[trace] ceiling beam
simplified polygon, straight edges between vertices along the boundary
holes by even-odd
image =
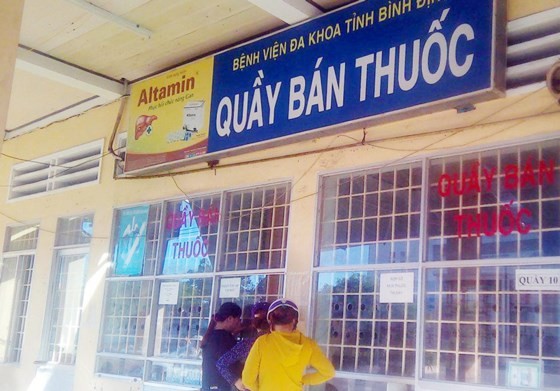
[[[132,21],[131,21],[104,9],[86,0],[66,0],[75,5],[80,7],[90,13],[131,31],[141,36],[149,39],[152,35],[152,31],[149,30]]]
[[[12,90],[15,63],[17,55],[16,51],[19,34],[21,28],[24,5],[24,0],[19,0],[10,2],[2,2],[0,5],[0,18],[2,23],[0,26],[0,36],[2,37],[0,41],[0,137],[0,149],[2,148],[2,144],[6,127],[9,109],[10,98]]]
[[[126,88],[124,84],[95,74],[32,50],[18,47],[16,62],[16,67],[39,76],[55,81],[109,100],[116,100],[126,93]]]
[[[294,24],[302,21],[322,14],[321,10],[320,10],[305,0],[248,0],[250,2],[289,24]]]
[[[5,136],[5,139],[10,139],[21,135],[36,129],[45,127],[55,122],[64,120],[74,116],[79,115],[90,109],[103,105],[107,103],[106,99],[96,96],[77,103],[73,105],[49,114],[44,117],[35,119],[30,122],[17,127],[13,129],[7,129]]]

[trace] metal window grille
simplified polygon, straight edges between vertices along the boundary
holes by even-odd
[[[24,225],[22,226],[8,227],[5,237],[4,246],[4,251],[9,252],[31,250],[35,250],[37,245],[39,226],[37,225]]]
[[[425,173],[415,164],[407,165],[417,176],[415,183],[422,192],[417,201],[402,202],[409,214],[418,214],[416,231],[411,235],[410,225],[401,224],[400,235],[411,242],[418,241],[418,254],[399,258],[394,255],[395,218],[400,214],[394,200],[399,196],[381,196],[381,189],[391,181],[385,180],[368,192],[368,179],[382,172],[373,170],[321,177],[320,212],[316,254],[314,334],[340,371],[353,373],[352,378],[366,378],[383,383],[392,376],[400,377],[399,383],[415,384],[414,379],[430,382],[443,381],[499,387],[509,386],[508,369],[514,364],[532,363],[539,366],[543,390],[556,387],[555,377],[560,371],[560,298],[556,290],[522,289],[515,286],[515,274],[528,269],[533,272],[543,269],[549,274],[558,269],[560,230],[560,139],[426,160]],[[380,309],[379,280],[385,272],[413,272],[422,288],[420,297],[414,282],[414,305],[394,303]],[[391,218],[391,228],[379,233],[380,218]],[[383,258],[378,257],[380,243],[390,247]],[[408,333],[416,335],[416,329],[423,331],[420,338],[408,341]],[[365,240],[368,225],[377,229]],[[397,172],[402,167],[382,169]],[[419,185],[423,177],[427,187]],[[499,214],[507,210],[506,218]],[[418,320],[423,327],[415,327]],[[368,208],[378,213],[367,213]],[[388,174],[384,178],[397,178]]]
[[[92,236],[93,218],[92,214],[87,216],[80,216],[65,218],[61,218],[58,220],[55,244],[58,247],[82,245],[89,244]]]
[[[151,310],[153,282],[149,280],[139,280],[137,281],[109,281],[108,286],[108,291],[101,345],[100,351],[105,353],[146,354],[147,350],[147,334]]]
[[[2,309],[0,313],[0,323],[8,326],[0,334],[0,355],[0,362],[19,362],[21,355],[27,312],[35,254],[39,232],[38,224],[7,227],[5,235],[4,252],[0,265],[0,296],[3,300]]]
[[[115,269],[112,270],[107,282],[107,290],[102,329],[98,351],[98,359],[96,365],[98,372],[107,374],[143,378],[145,371],[145,358],[149,353],[150,333],[153,310],[155,276],[158,269],[158,261],[162,227],[165,223],[162,218],[163,204],[157,203],[149,205],[145,233],[141,238],[145,243],[142,259],[141,272],[138,276],[118,276]],[[118,245],[119,237],[118,228],[127,209],[115,210],[113,249]]]
[[[386,169],[382,171],[362,172],[323,178],[321,185],[322,197],[318,264],[322,266],[337,265],[358,265],[403,262],[415,262],[419,260],[421,192],[421,169],[418,165]]]
[[[0,264],[0,296],[3,300],[2,309],[0,312],[0,320],[2,324],[8,325],[8,329],[0,332],[0,362],[13,363],[19,362],[21,356],[24,332],[27,316],[27,312],[34,260],[34,254],[12,256],[5,254],[4,258]]]
[[[158,261],[160,246],[159,246],[161,226],[162,226],[162,213],[163,207],[159,204],[153,204],[155,205],[150,205],[146,238],[146,245],[144,257],[143,272],[144,275],[155,275],[158,265]]]
[[[210,307],[212,296],[212,277],[201,278],[183,279],[178,282],[179,286],[179,293],[176,305],[159,305],[160,314],[157,321],[157,329],[161,331],[161,339],[155,348],[154,357],[166,357],[196,359],[200,356],[199,346],[203,333],[207,328],[211,313]]]
[[[284,274],[279,274],[270,273],[268,274],[253,274],[241,276],[223,276],[218,279],[220,287],[224,281],[231,278],[239,279],[240,289],[239,298],[233,299],[243,310],[243,316],[248,319],[251,314],[251,308],[254,303],[262,302],[266,302],[270,303],[278,298],[282,296],[284,281]],[[226,298],[218,299],[218,305],[224,302],[233,300]]]
[[[162,274],[179,274],[209,272],[213,272],[216,258],[221,202],[218,194],[200,198],[193,198],[188,201],[174,201],[166,203],[165,234],[164,238],[165,244],[164,250],[166,255],[163,262]]]
[[[186,200],[172,200],[150,205],[148,217],[142,272],[137,275],[117,275],[114,270],[108,278],[102,331],[96,367],[98,372],[115,375],[139,377],[151,383],[184,386],[200,386],[200,358],[199,343],[206,330],[212,313],[224,301],[234,300],[250,314],[249,305],[259,301],[271,301],[281,296],[284,282],[282,271],[285,264],[287,225],[289,205],[289,185],[280,184],[190,198]],[[238,298],[216,298],[221,285],[226,279],[238,279],[240,294]],[[160,290],[178,287],[177,302],[160,302]],[[250,235],[255,241],[252,246],[229,248],[224,244],[229,240],[238,240]],[[116,210],[113,248],[117,244],[121,217],[125,210]],[[227,257],[234,257],[236,261],[225,266]],[[249,258],[257,260],[251,264],[240,260]]]
[[[227,193],[225,197],[226,213],[223,225],[223,242],[222,254],[218,268],[219,271],[238,270],[271,269],[282,268],[285,264],[290,195],[290,188],[288,184],[283,184]]]
[[[50,302],[50,318],[47,324],[49,329],[48,343],[46,351],[48,361],[61,364],[71,365],[75,364],[77,346],[82,308],[82,303],[87,261],[87,253],[70,253],[60,250],[56,258],[56,267],[52,294]]]
[[[430,178],[428,226],[428,261],[554,256],[560,255],[560,248],[557,244],[560,239],[560,188],[559,184],[560,160],[560,139],[539,143],[430,160]]]
[[[49,298],[49,310],[46,321],[46,333],[43,351],[47,361],[62,364],[71,365],[75,363],[82,307],[83,294],[85,285],[89,248],[93,230],[93,215],[86,215],[58,219],[55,242],[56,248]]]
[[[543,387],[557,387],[552,375],[560,373],[560,302],[560,294],[556,291],[521,291],[516,289],[515,274],[521,267],[505,266],[438,268],[428,269],[426,277],[424,349],[422,376],[426,379],[461,382],[497,386],[507,386],[506,370],[508,363],[523,360],[542,362],[544,377]],[[560,269],[559,265],[547,265],[545,269]]]
[[[197,386],[200,380],[196,362],[201,358],[200,343],[207,328],[212,313],[211,308],[214,280],[211,276],[204,278],[189,278],[179,280],[179,296],[176,305],[158,305],[157,329],[160,336],[154,352],[154,358],[150,361],[148,377],[155,381],[170,384]],[[277,274],[254,274],[243,276],[224,276],[218,277],[220,286],[225,279],[238,279],[240,288],[239,297],[218,299],[215,308],[227,301],[235,301],[244,311],[244,317],[250,317],[252,303],[263,301],[272,301],[281,296],[283,284],[283,275]],[[186,360],[173,362],[163,360]]]
[[[317,275],[317,294],[314,321],[314,337],[320,345],[324,346],[329,357],[337,370],[361,373],[409,377],[414,377],[416,360],[417,298],[415,293],[414,303],[382,303],[380,299],[379,285],[380,271],[338,272],[322,272]],[[395,270],[391,272],[403,272]]]
[[[321,177],[321,195],[316,282],[316,298],[313,335],[324,348],[337,370],[370,374],[398,376],[410,378],[414,377],[417,321],[417,304],[390,303],[381,302],[379,279],[384,272],[399,273],[417,271],[413,269],[403,269],[403,264],[413,268],[420,261],[420,228],[422,172],[420,163]],[[349,267],[360,269],[355,271],[343,270]]]

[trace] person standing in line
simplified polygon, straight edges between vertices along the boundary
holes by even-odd
[[[251,335],[237,343],[232,349],[227,352],[218,360],[216,365],[221,375],[233,386],[238,390],[242,391],[247,390],[244,386],[241,379],[241,370],[252,346],[258,337],[269,332],[270,328],[267,318],[267,314],[270,304],[267,302],[260,302],[253,305],[251,312],[251,323],[252,335]]]
[[[297,306],[293,301],[285,299],[279,299],[271,303],[268,311],[267,318],[271,326],[271,332],[258,338],[251,349],[246,361],[242,374],[242,381],[247,390],[254,391],[301,391],[305,385],[314,385],[323,383],[335,376],[335,370],[332,364],[314,340],[305,336],[296,329],[299,317],[299,311]],[[312,371],[306,372],[310,366]]]
[[[222,355],[233,347],[237,341],[234,335],[240,328],[242,311],[241,307],[232,302],[227,302],[222,304],[210,323],[208,329],[201,342],[202,354],[202,391],[207,391],[211,390],[220,391],[230,391],[231,387],[227,381],[221,376],[216,367],[216,362]]]

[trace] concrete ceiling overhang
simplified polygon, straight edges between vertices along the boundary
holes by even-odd
[[[131,0],[125,2],[113,0],[25,0],[24,10],[8,112],[6,138],[10,138],[73,116],[120,98],[127,93],[127,83],[141,80],[197,59],[317,16],[323,13],[364,0]],[[508,62],[507,75],[508,89],[526,91],[526,84],[543,86],[545,72],[557,58],[560,10],[559,0],[543,0],[539,2],[515,2],[516,8],[508,6],[508,17],[515,19],[508,26]],[[552,30],[546,34],[535,36],[535,28]],[[554,53],[543,59],[542,53]],[[520,9],[517,15],[509,11]]]
[[[115,80],[107,76],[93,72],[30,48],[20,45],[17,52],[16,71],[31,75],[46,80],[39,83],[58,83],[71,89],[74,93],[66,94],[73,103],[69,105],[61,99],[64,108],[52,107],[44,108],[50,113],[37,112],[37,117],[14,128],[8,129],[7,138],[14,137],[28,131],[71,116],[79,114],[94,107],[116,100],[127,94],[127,80]],[[319,15],[324,12],[305,0],[247,0],[252,4],[288,24],[294,24]],[[152,36],[153,32],[133,21],[112,13],[86,0],[65,0],[69,6],[77,6],[88,12],[110,23],[133,32],[148,39]],[[62,91],[59,95],[66,95]]]
[[[279,0],[275,1],[267,0],[249,0],[250,2],[289,24],[294,24],[302,21],[322,14],[321,10],[304,0]]]

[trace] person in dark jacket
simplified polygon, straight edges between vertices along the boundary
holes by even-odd
[[[251,322],[251,329],[252,333],[246,338],[240,341],[230,350],[225,353],[217,362],[217,368],[221,375],[233,386],[238,390],[244,390],[246,389],[242,383],[241,370],[252,346],[258,337],[270,331],[270,327],[267,318],[268,309],[270,304],[267,302],[260,302],[253,305],[251,312],[252,317]]]
[[[222,304],[210,323],[208,329],[201,342],[202,354],[202,391],[230,391],[231,387],[227,380],[223,378],[217,369],[216,363],[220,357],[237,343],[234,333],[240,329],[242,308],[233,302],[227,302]]]

